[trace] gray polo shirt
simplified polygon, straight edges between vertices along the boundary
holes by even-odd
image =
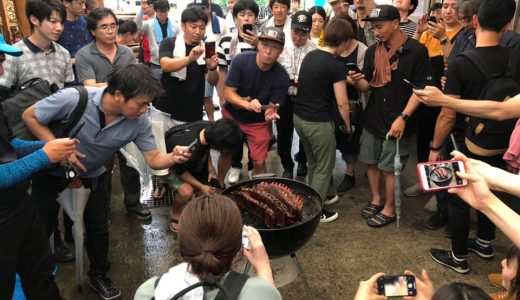
[[[141,152],[151,151],[157,149],[152,131],[151,123],[145,114],[133,120],[121,116],[102,129],[100,124],[101,122],[100,115],[104,114],[101,103],[104,87],[99,88],[87,87],[89,98],[85,112],[78,124],[84,121],[85,125],[81,129],[77,136],[81,143],[77,145],[77,150],[87,156],[83,158],[78,159],[86,168],[87,172],[79,175],[84,178],[91,178],[101,175],[105,170],[104,165],[109,158],[122,147],[131,142],[135,143]],[[58,120],[67,120],[75,108],[79,100],[79,92],[74,88],[67,88],[61,90],[56,93],[37,102],[35,106],[35,114],[38,121],[42,124],[48,124],[53,121]]]
[[[98,49],[94,40],[79,50],[76,55],[76,71],[79,83],[82,83],[86,80],[91,79],[95,79],[97,83],[105,82],[108,75],[116,65],[122,65],[136,62],[136,60],[132,50],[128,47],[123,45],[117,45],[117,49],[115,57],[112,63],[103,53],[101,53]]]

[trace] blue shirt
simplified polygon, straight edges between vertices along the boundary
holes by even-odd
[[[64,28],[62,34],[57,42],[69,51],[71,57],[74,58],[77,52],[84,46],[89,43],[92,39],[89,32],[87,28],[87,21],[85,16],[80,16],[77,21],[73,21],[65,20],[64,24]]]
[[[77,135],[77,139],[81,140],[76,149],[87,156],[78,159],[84,165],[87,171],[79,175],[84,178],[90,178],[100,176],[105,170],[104,165],[109,158],[122,147],[131,142],[135,143],[141,152],[147,152],[157,149],[152,131],[151,123],[145,114],[136,119],[131,120],[121,116],[109,124],[102,128],[101,127],[100,115],[103,114],[102,98],[105,87],[97,88],[87,87],[89,98],[84,114],[78,124],[86,122]],[[37,119],[40,123],[45,125],[57,120],[64,120],[68,119],[79,101],[79,92],[74,88],[68,88],[60,90],[56,93],[37,102],[35,106],[35,114]]]

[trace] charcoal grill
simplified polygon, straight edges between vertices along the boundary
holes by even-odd
[[[299,194],[304,201],[301,221],[295,223],[285,227],[275,228],[267,228],[263,223],[263,221],[251,215],[246,211],[241,208],[241,212],[244,224],[254,227],[258,230],[262,238],[267,253],[270,258],[274,258],[286,256],[290,256],[298,269],[299,275],[302,279],[310,298],[313,299],[312,294],[305,275],[296,255],[296,252],[304,246],[312,237],[319,224],[323,205],[323,201],[318,192],[306,184],[299,181],[282,178],[255,178],[255,179],[244,181],[229,187],[221,193],[233,199],[231,193],[243,187],[251,187],[256,184],[263,182],[270,182],[280,183],[285,185],[292,189],[295,194]],[[250,266],[246,265],[245,271],[247,272]]]

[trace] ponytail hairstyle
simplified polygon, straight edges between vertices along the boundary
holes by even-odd
[[[184,261],[188,263],[190,267],[190,272],[201,279],[205,278],[210,273],[218,277],[223,275],[230,271],[235,257],[242,247],[241,240],[243,224],[239,208],[230,198],[220,195],[213,195],[211,196],[203,196],[196,198],[188,203],[183,210],[179,221],[178,238],[180,253]]]
[[[520,277],[518,273],[520,260],[520,249],[516,246],[514,244],[510,246],[506,256],[506,263],[509,265],[515,263],[516,263],[516,276],[512,279],[510,283],[510,287],[508,290],[508,296],[512,299],[520,300]]]

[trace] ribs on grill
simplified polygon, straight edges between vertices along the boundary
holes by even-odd
[[[301,196],[296,194],[287,186],[281,183],[267,182],[262,182],[249,187],[242,187],[231,193],[240,207],[245,210],[251,215],[263,221],[266,227],[270,228],[279,227],[285,227],[301,220],[303,207],[303,200]]]

